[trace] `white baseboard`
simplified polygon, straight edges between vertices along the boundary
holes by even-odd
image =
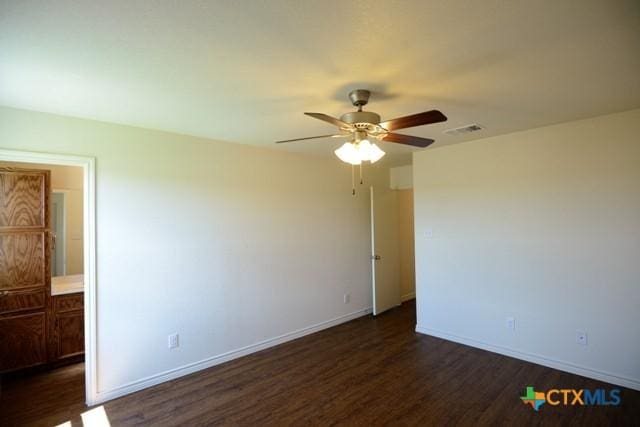
[[[519,359],[567,372],[602,381],[640,391],[640,380],[621,376],[581,366],[535,354],[520,351],[501,346],[491,344],[470,338],[444,332],[425,327],[420,325],[416,325],[416,332],[459,343]]]
[[[168,381],[241,357],[271,347],[338,325],[368,314],[372,312],[373,308],[369,307],[313,325],[234,350],[196,362],[143,378],[109,390],[99,391],[96,397],[86,404],[95,405]]]
[[[415,290],[414,292],[408,293],[404,295],[401,296],[401,302],[409,301],[410,300],[415,299]]]

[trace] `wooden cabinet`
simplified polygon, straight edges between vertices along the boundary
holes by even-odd
[[[82,358],[84,351],[84,313],[83,294],[79,293],[61,295],[52,297],[53,307],[50,317],[50,352],[51,362],[55,363],[65,361],[74,361]]]
[[[49,363],[53,364],[78,361],[82,360],[84,355],[84,316],[83,293],[78,293],[51,297],[51,305],[49,310],[35,309],[31,307],[40,307],[44,296],[38,293],[24,292],[0,296],[0,352],[0,372],[7,372]]]
[[[0,168],[0,373],[18,369],[48,363],[48,313],[50,297],[49,238],[49,213],[48,209],[50,186],[50,171],[12,168]]]
[[[50,257],[51,253],[49,200],[50,194],[50,171],[0,167],[0,373],[46,364],[79,359],[84,355],[83,293],[77,293],[51,297]]]

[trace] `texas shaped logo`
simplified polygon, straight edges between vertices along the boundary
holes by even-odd
[[[540,406],[546,402],[545,393],[541,392],[535,392],[534,388],[529,385],[526,389],[526,394],[523,396],[521,396],[521,399],[525,404],[529,404],[535,411],[539,410]]]

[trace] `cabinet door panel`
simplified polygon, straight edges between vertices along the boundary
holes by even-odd
[[[0,233],[0,289],[5,290],[33,287],[44,287],[46,270],[45,259],[45,232],[29,232],[17,233]]]
[[[44,312],[25,315],[0,318],[0,372],[42,364],[47,362],[46,334],[46,317]]]
[[[57,315],[56,325],[57,333],[57,358],[60,359],[80,354],[84,352],[84,329],[83,312],[69,312]]]
[[[15,169],[4,169],[0,175],[0,228],[9,227],[27,228],[31,227],[38,228],[46,228],[46,209],[44,196],[47,192],[46,185],[46,176],[39,171],[34,171]]]

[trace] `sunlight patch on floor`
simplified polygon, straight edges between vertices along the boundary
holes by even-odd
[[[110,427],[110,423],[107,416],[103,406],[99,406],[83,413],[81,415],[84,427]]]
[[[81,414],[82,421],[83,427],[111,427],[110,423],[107,416],[103,406],[99,406]],[[60,424],[54,427],[73,427],[71,422],[67,420],[67,422]]]

